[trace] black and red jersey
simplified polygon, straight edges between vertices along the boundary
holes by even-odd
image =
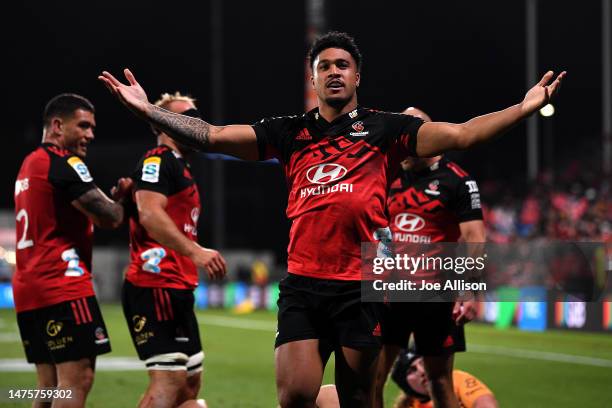
[[[456,164],[443,158],[431,166],[419,171],[401,171],[400,177],[395,180],[391,186],[388,202],[388,207],[393,237],[394,242],[408,243],[456,242],[460,236],[459,224],[463,222],[483,219],[481,207],[480,195],[477,184],[473,178]]]
[[[16,271],[13,277],[13,292],[17,312],[40,308],[75,299],[94,295],[91,279],[91,265],[93,230],[93,225],[89,218],[71,204],[84,193],[96,187],[86,165],[83,160],[69,151],[48,143],[44,143],[25,158],[19,171],[15,185],[16,239]]]
[[[292,221],[288,251],[288,272],[318,278],[344,280],[361,280],[361,242],[374,242],[379,231],[388,227],[386,204],[389,185],[399,169],[399,162],[409,155],[416,155],[416,135],[423,121],[411,116],[358,108],[329,122],[322,118],[316,109],[299,116],[279,117],[264,119],[253,125],[257,138],[261,159],[278,158],[283,164],[289,191],[287,217]]]
[[[162,145],[147,152],[141,160],[132,176],[134,183],[134,191],[143,190],[153,191],[165,195],[168,201],[165,211],[184,235],[193,241],[197,241],[197,227],[201,204],[199,194],[188,164],[179,154],[167,146]],[[162,245],[152,238],[140,223],[137,214],[130,218],[130,241],[131,261],[125,278],[134,285],[141,287],[158,287],[182,289],[194,289],[198,282],[198,274],[196,266],[190,258]]]

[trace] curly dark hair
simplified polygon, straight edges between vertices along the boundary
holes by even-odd
[[[64,93],[54,97],[46,104],[43,114],[43,122],[46,127],[50,124],[50,119],[55,116],[66,117],[73,114],[78,109],[82,109],[91,113],[95,113],[94,105],[85,97],[71,93]]]
[[[357,46],[353,37],[344,32],[331,31],[317,38],[312,44],[308,53],[309,63],[312,69],[315,60],[319,53],[328,48],[337,48],[342,49],[351,54],[357,65],[357,71],[361,71],[362,60],[362,56]]]

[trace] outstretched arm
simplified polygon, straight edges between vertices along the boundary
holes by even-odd
[[[248,125],[215,126],[200,119],[174,113],[149,103],[146,93],[129,70],[125,68],[124,73],[129,83],[128,85],[122,83],[106,70],[98,77],[115,96],[129,109],[138,116],[157,128],[170,135],[177,141],[201,150],[232,155],[247,160],[258,160],[259,156],[256,136],[252,127]]]
[[[466,149],[480,143],[485,142],[505,132],[548,103],[558,90],[566,72],[559,74],[555,80],[549,84],[555,74],[549,70],[543,77],[540,82],[528,91],[522,102],[501,111],[479,116],[461,124],[457,124],[438,122],[427,122],[422,125],[419,131],[417,145],[417,155],[423,157],[432,157],[447,151]]]

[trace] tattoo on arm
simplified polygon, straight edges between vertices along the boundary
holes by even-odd
[[[94,188],[81,195],[76,201],[96,222],[105,226],[115,226],[122,222],[124,213],[122,205],[115,202],[110,199],[105,195],[98,188]]]
[[[150,112],[149,117],[154,126],[167,133],[180,142],[187,145],[201,149],[205,149],[209,144],[210,124],[200,119],[174,113],[159,107],[153,106]]]

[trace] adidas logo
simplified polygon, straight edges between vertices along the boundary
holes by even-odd
[[[311,136],[306,128],[303,128],[295,139],[296,140],[312,140],[312,136]]]
[[[449,335],[445,341],[443,345],[443,347],[447,348],[453,346],[454,344],[454,342],[452,336]]]

